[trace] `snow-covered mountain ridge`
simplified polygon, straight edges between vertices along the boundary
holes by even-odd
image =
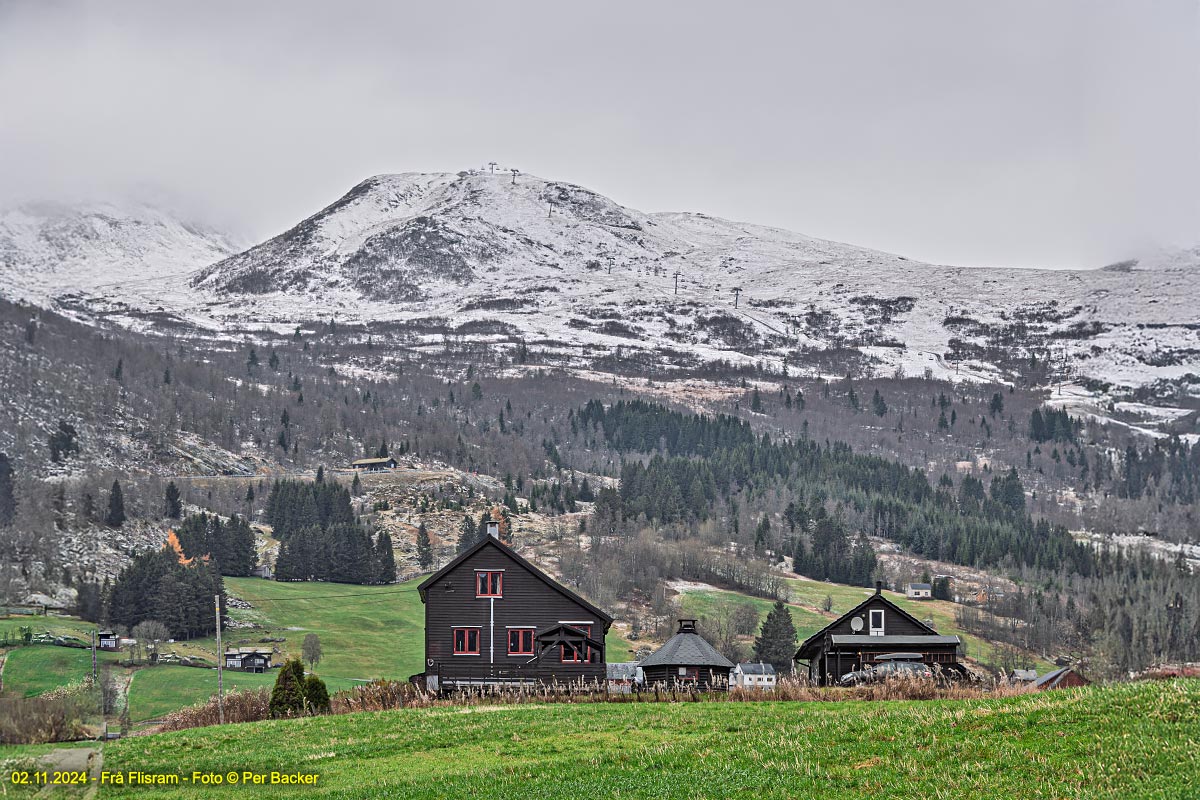
[[[71,205],[45,202],[27,203],[0,213],[0,293],[37,304],[70,292],[96,292],[108,287],[122,288],[136,282],[183,276],[236,251],[238,242],[207,226],[183,221],[180,216],[147,203],[104,201]]]
[[[166,313],[211,331],[267,325],[281,329],[317,319],[364,323],[370,329],[408,327],[411,347],[443,347],[446,334],[515,349],[521,344],[554,356],[554,362],[589,366],[618,353],[671,368],[724,360],[836,375],[855,370],[998,380],[1033,361],[1060,371],[1065,363],[1076,378],[1130,387],[1155,384],[1200,393],[1200,341],[1200,251],[1185,251],[1089,271],[948,268],[782,230],[690,213],[643,213],[580,186],[524,174],[471,172],[381,175],[367,179],[329,206],[266,242],[239,253],[219,252],[191,276],[177,272],[135,281],[145,257],[82,239],[82,253],[64,261],[59,273],[102,267],[112,278],[81,288],[88,299],[73,304],[127,322],[146,312]],[[213,241],[191,242],[180,236],[176,264],[192,263]]]

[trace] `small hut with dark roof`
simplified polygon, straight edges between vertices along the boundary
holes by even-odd
[[[730,671],[735,665],[722,655],[696,631],[696,619],[680,619],[677,633],[660,648],[640,663],[646,685],[661,683],[678,683],[691,685],[699,689],[717,688],[722,689],[728,688]]]

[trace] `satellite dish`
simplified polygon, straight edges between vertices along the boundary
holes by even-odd
[[[863,628],[863,619],[860,617],[855,617],[851,619],[850,623],[852,630],[856,633],[860,632]]]

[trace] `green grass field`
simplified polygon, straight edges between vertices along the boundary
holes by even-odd
[[[404,680],[423,669],[424,647],[423,637],[424,609],[416,590],[421,578],[390,586],[357,586],[323,583],[289,583],[247,578],[225,578],[227,593],[250,602],[252,610],[229,609],[229,616],[235,620],[256,622],[263,627],[251,630],[227,629],[223,642],[229,646],[257,644],[263,637],[284,638],[285,642],[277,644],[283,656],[300,655],[303,638],[309,632],[319,635],[324,655],[317,670],[332,692],[353,686],[356,682],[379,678]],[[216,671],[174,666],[137,669],[129,688],[130,715],[136,721],[158,718],[173,710],[209,699],[216,691]],[[90,652],[47,645],[13,649],[4,670],[5,690],[31,696],[82,679],[91,669]],[[31,623],[36,630],[87,637],[95,625],[71,618],[18,617],[0,620],[12,627]],[[215,663],[217,642],[212,637],[166,646],[178,654],[200,655]],[[226,689],[272,685],[277,672],[260,675],[226,672]],[[606,640],[613,660],[628,660],[631,644],[613,631]],[[101,653],[101,659],[114,661],[125,654]]]
[[[138,670],[134,673],[129,691],[130,716],[134,723],[159,718],[184,706],[205,701],[217,693],[217,670],[172,666],[160,666]],[[223,678],[224,688],[226,692],[263,686],[272,687],[279,671],[261,674],[226,671]]]
[[[1013,798],[1194,798],[1200,781],[1200,763],[1195,736],[1200,727],[1200,680],[1114,685],[985,700],[910,702],[600,704],[421,709],[208,728],[119,741],[105,747],[105,769],[190,775],[193,770],[224,774],[232,770],[318,773],[317,787],[222,787],[242,797],[419,798],[474,797],[775,798],[815,797],[860,798],[928,797]],[[205,797],[214,790],[185,784],[175,788],[123,788],[106,791],[102,796]]]
[[[288,639],[280,648],[299,655],[305,634],[312,631],[319,636],[324,654],[317,671],[330,685],[375,678],[405,679],[423,670],[424,648],[424,608],[416,588],[424,578],[417,578],[394,586],[352,586],[322,583],[288,583],[246,578],[226,578],[227,592],[250,602],[255,608],[251,611],[230,610],[230,616],[235,619],[255,621],[267,629],[253,631],[253,638],[240,636],[237,630],[228,631],[226,638],[232,645],[246,637],[251,644],[264,634]],[[611,631],[606,641],[611,661],[628,660],[631,644]]]
[[[3,674],[4,694],[29,697],[37,695],[66,684],[79,682],[91,675],[92,663],[90,650],[86,650],[46,645],[30,645],[9,650],[5,659]],[[97,655],[98,663],[115,663],[119,654],[100,651]]]

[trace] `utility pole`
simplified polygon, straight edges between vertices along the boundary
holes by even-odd
[[[554,207],[552,202],[550,202],[548,208],[548,218],[552,218],[553,209]]]
[[[735,295],[735,310],[738,306],[738,304],[742,290],[741,288],[733,288],[732,290]]]
[[[517,181],[517,176],[521,170],[515,168],[511,168],[510,171],[512,174],[512,184],[515,185]]]
[[[678,270],[674,274],[674,294],[677,295],[679,286],[679,279],[681,274]]]
[[[494,174],[495,167],[497,166],[497,162],[493,161],[488,162],[489,170],[489,174]]]
[[[218,702],[219,724],[224,724],[223,703],[223,670],[224,654],[222,645],[221,628],[220,601],[220,595],[214,595],[214,603],[216,618],[216,635],[217,657],[218,683]]]
[[[94,685],[97,678],[97,663],[96,640],[96,631],[94,628],[91,632],[91,646],[92,668],[92,679]]]

